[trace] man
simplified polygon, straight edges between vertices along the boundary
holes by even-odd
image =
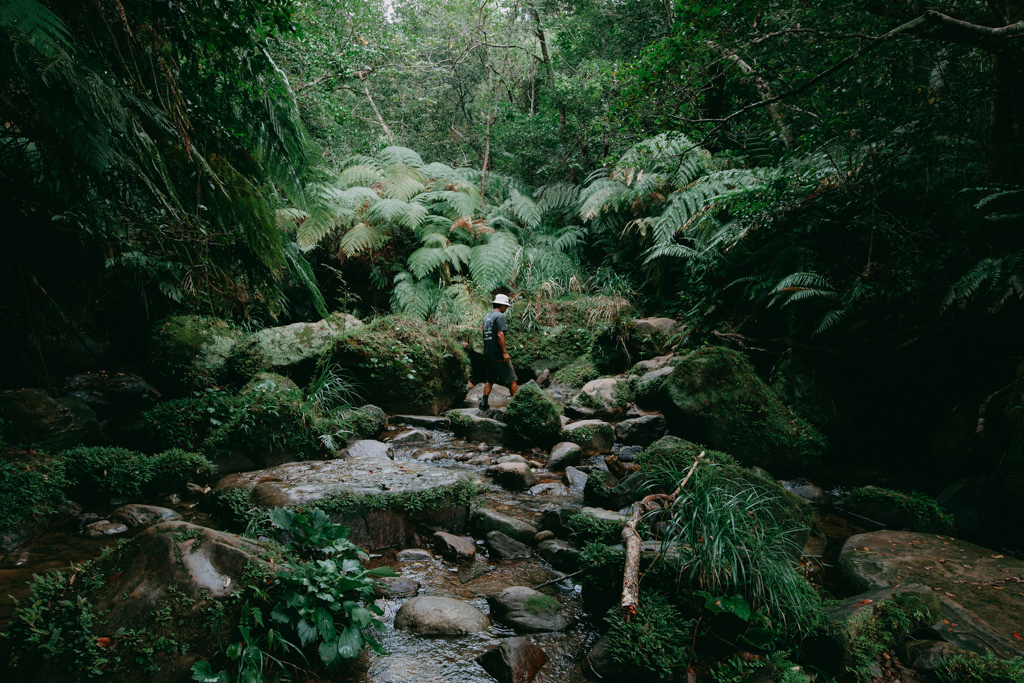
[[[497,294],[492,302],[493,309],[483,320],[482,325],[485,363],[485,381],[483,395],[479,405],[479,410],[487,410],[492,385],[496,383],[508,387],[512,396],[517,392],[517,379],[506,345],[507,324],[504,313],[511,307],[508,296],[504,294]]]

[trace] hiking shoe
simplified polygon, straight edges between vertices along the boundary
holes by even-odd
[[[488,398],[485,396],[486,397],[482,398],[479,404],[479,410],[487,410],[489,409]]]

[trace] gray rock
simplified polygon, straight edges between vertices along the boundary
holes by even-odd
[[[498,645],[478,657],[476,661],[494,678],[501,683],[530,683],[549,658],[543,649],[524,637],[517,637],[502,640]]]
[[[633,375],[638,375],[642,376],[647,373],[659,370],[668,366],[674,357],[674,354],[668,354],[640,361],[635,364],[628,374]]]
[[[167,521],[174,521],[182,519],[181,515],[173,510],[161,507],[136,504],[130,504],[115,509],[110,516],[111,521],[119,522],[131,528],[145,527]]]
[[[632,399],[632,393],[628,379],[624,377],[602,377],[586,383],[579,392],[566,407],[566,412],[582,417],[611,420],[621,419],[625,414],[629,403]]]
[[[506,442],[507,425],[499,420],[481,416],[475,408],[450,411],[452,429],[455,434],[466,440],[481,442],[492,445],[502,445]]]
[[[575,467],[566,467],[563,477],[563,481],[570,490],[577,493],[582,492],[585,488],[588,476],[585,472]]]
[[[575,571],[579,564],[579,549],[567,542],[557,539],[542,541],[536,548],[538,554],[556,569],[567,572]]]
[[[82,531],[82,535],[89,537],[93,537],[114,536],[123,534],[128,531],[128,527],[122,523],[105,520],[101,520],[91,523],[85,526]]]
[[[614,428],[609,423],[599,420],[582,420],[567,424],[563,430],[563,438],[579,445],[584,455],[591,456],[611,452],[614,441]]]
[[[406,598],[415,596],[419,591],[420,587],[420,583],[414,580],[398,576],[392,577],[377,577],[374,592],[374,596],[390,599]]]
[[[431,435],[427,432],[420,429],[412,429],[401,432],[389,439],[389,443],[393,445],[418,445],[428,443],[431,439]]]
[[[795,482],[783,481],[779,483],[791,493],[814,505],[821,505],[829,502],[829,497],[822,488],[808,482]]]
[[[317,360],[328,348],[334,340],[349,330],[362,326],[362,322],[349,314],[340,313],[318,322],[301,322],[259,330],[248,337],[235,349],[235,354],[245,354],[260,368],[296,377],[302,382],[312,374]]]
[[[499,531],[491,531],[486,534],[486,545],[493,555],[500,559],[507,560],[526,559],[532,556],[532,552],[530,548],[527,544],[520,542]]]
[[[555,539],[555,533],[549,530],[542,530],[537,533],[534,538],[534,544],[536,545],[541,543],[546,540]]]
[[[647,334],[660,333],[666,336],[670,336],[679,330],[677,321],[671,318],[663,317],[650,317],[646,318],[638,318],[633,321],[639,334]]]
[[[634,386],[634,399],[638,405],[657,408],[660,404],[662,389],[667,379],[672,373],[675,367],[666,365],[645,373],[637,380]]]
[[[602,508],[592,507],[582,507],[579,512],[590,516],[602,521],[607,521],[622,525],[629,520],[629,516],[620,512],[610,510]]]
[[[472,562],[476,554],[476,548],[473,539],[464,537],[457,536],[442,531],[433,533],[435,544],[439,554],[448,559],[453,561],[464,562]]]
[[[663,415],[657,414],[650,414],[639,417],[623,420],[615,425],[615,438],[617,442],[628,445],[647,446],[663,436],[666,430],[666,421]]]
[[[435,596],[419,596],[411,599],[398,610],[394,620],[394,628],[426,635],[468,634],[487,630],[490,624],[488,617],[475,607],[457,599]]]
[[[391,423],[397,425],[407,425],[430,430],[443,430],[450,429],[450,420],[444,416],[418,415],[392,415],[390,419]]]
[[[392,445],[375,440],[368,439],[364,439],[354,442],[341,452],[344,456],[350,458],[366,458],[393,459],[394,455]]]
[[[525,490],[536,484],[536,478],[526,462],[514,462],[502,462],[487,468],[487,474],[493,478],[498,485],[510,491],[520,491]]]
[[[489,508],[479,508],[473,511],[470,520],[471,525],[478,536],[482,536],[491,531],[500,531],[510,537],[523,543],[530,543],[538,531],[534,526],[523,521],[500,513]]]
[[[408,548],[400,551],[396,554],[396,560],[402,562],[428,561],[432,559],[432,553],[426,549],[418,548]]]
[[[561,612],[561,605],[555,598],[524,586],[514,586],[486,597],[493,617],[510,625],[518,632],[540,632],[564,630],[570,622]]]
[[[533,486],[529,489],[529,494],[536,496],[562,496],[569,495],[569,489],[563,484],[554,482],[540,484]]]
[[[552,471],[558,471],[563,470],[570,466],[574,466],[580,464],[583,452],[581,446],[572,442],[565,441],[557,444],[552,448],[547,464],[547,468]]]
[[[489,404],[491,408],[500,408],[507,405],[511,397],[509,389],[503,386],[494,384],[489,396]],[[484,385],[481,382],[470,389],[465,398],[466,405],[476,408],[482,398]]]
[[[6,436],[11,443],[21,443],[54,452],[77,445],[95,443],[100,435],[99,423],[95,414],[84,400],[73,395],[55,400],[46,392],[40,389],[27,388],[25,389],[0,391],[0,413],[4,414]]]
[[[499,456],[496,461],[498,463],[515,462],[520,463],[524,463],[529,464],[528,460],[522,456],[518,454],[509,454],[507,455]]]
[[[936,672],[939,668],[940,661],[954,656],[966,654],[966,651],[950,643],[938,640],[924,640],[918,639],[905,642],[898,647],[897,654],[905,665],[920,673],[929,674]]]

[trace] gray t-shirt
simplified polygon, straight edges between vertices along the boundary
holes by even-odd
[[[484,318],[482,324],[484,351],[485,358],[500,360],[504,358],[498,341],[497,332],[507,332],[507,325],[505,315],[501,311],[494,309]]]

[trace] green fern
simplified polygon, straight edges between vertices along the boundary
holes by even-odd
[[[469,266],[472,277],[477,286],[484,290],[493,290],[513,280],[516,273],[516,257],[520,247],[518,242],[512,234],[505,232],[496,232],[489,235],[484,243],[471,248]]]

